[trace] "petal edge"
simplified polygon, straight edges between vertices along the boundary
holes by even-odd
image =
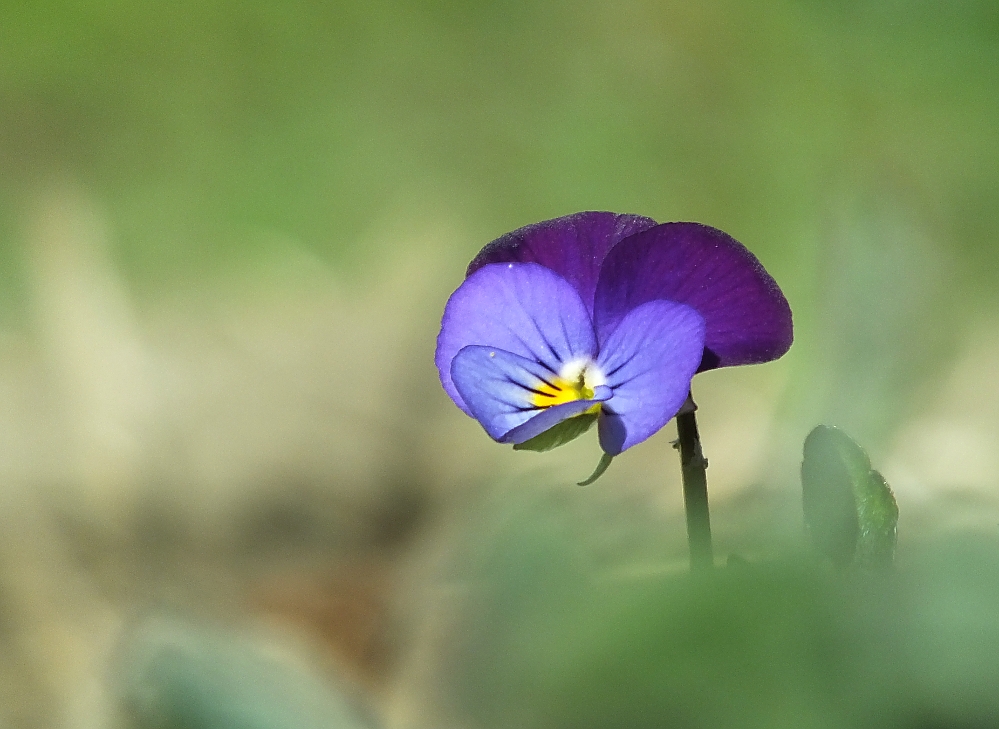
[[[471,275],[485,265],[492,263],[521,262],[533,262],[543,265],[566,279],[578,292],[589,312],[593,311],[593,301],[601,266],[607,254],[619,241],[656,225],[656,221],[642,216],[593,211],[586,211],[528,225],[501,236],[484,247],[468,266],[467,275]]]
[[[650,300],[664,299],[689,305],[704,317],[706,326],[704,355],[698,371],[719,367],[766,362],[781,357],[794,340],[791,309],[780,288],[755,256],[743,245],[722,231],[697,223],[665,223],[635,234],[620,242],[605,258],[595,295],[594,319],[599,339],[604,340],[630,311]]]

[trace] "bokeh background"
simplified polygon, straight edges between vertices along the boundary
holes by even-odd
[[[990,0],[506,2],[318,1],[1,2],[0,20],[0,727],[330,727],[995,726],[998,666],[999,373],[999,6]],[[699,375],[694,383],[709,471],[718,564],[732,554],[760,568],[728,568],[716,584],[685,582],[682,505],[671,428],[625,454],[595,486],[577,489],[599,456],[592,436],[549,454],[517,453],[493,443],[441,392],[431,358],[441,309],[476,250],[496,236],[528,223],[590,208],[709,223],[745,242],[780,283],[794,309],[797,343],[779,363]],[[818,422],[839,425],[863,444],[898,496],[900,576],[859,588],[810,565],[801,522],[798,471],[803,437]]]

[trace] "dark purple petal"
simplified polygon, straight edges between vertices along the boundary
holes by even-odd
[[[613,393],[613,397],[604,404],[599,423],[600,444],[606,453],[614,455],[646,439],[662,428],[677,412],[689,393],[691,380],[700,362],[704,346],[705,322],[699,313],[689,306],[669,301],[654,300],[635,308],[625,316],[603,344],[597,363]]]
[[[526,226],[506,234],[486,245],[469,265],[466,273],[470,275],[486,264],[505,262],[535,262],[555,271],[576,288],[588,310],[592,313],[594,292],[596,288],[601,265],[608,251],[622,239],[656,225],[655,221],[641,216],[603,212],[582,212]]]
[[[569,417],[577,415],[612,396],[608,387],[595,388],[594,398],[577,400],[545,408],[536,403],[545,399],[541,394],[546,381],[550,384],[554,378],[548,369],[533,360],[498,348],[479,346],[466,346],[453,358],[451,369],[452,381],[471,412],[493,439],[507,443],[518,443],[528,440]]]
[[[695,308],[706,321],[705,352],[699,369],[764,362],[778,358],[788,350],[792,341],[792,321],[790,307],[776,283],[750,251],[722,231],[696,223],[665,223],[638,233],[622,241],[610,251],[604,260],[595,296],[594,319],[600,342],[606,339],[628,312],[649,301],[660,299],[679,302]]]
[[[452,382],[452,361],[461,349],[471,344],[502,349],[540,363],[553,373],[558,373],[561,364],[576,358],[596,354],[596,343],[590,318],[576,290],[562,278],[545,267],[532,263],[506,263],[486,266],[469,276],[451,296],[445,308],[435,358],[443,387],[459,407],[469,415],[473,414]]]

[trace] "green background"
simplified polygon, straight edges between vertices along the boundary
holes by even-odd
[[[676,726],[737,726],[717,702],[726,695],[745,726],[843,726],[889,716],[884,725],[928,728],[934,721],[991,721],[994,629],[996,481],[987,455],[999,451],[999,402],[994,402],[996,314],[999,268],[999,5],[991,0],[440,2],[427,1],[64,2],[2,0],[0,14],[0,391],[13,414],[0,425],[4,498],[17,505],[37,499],[49,530],[5,530],[3,581],[22,563],[57,595],[65,573],[94,590],[94,605],[121,617],[161,603],[237,625],[249,611],[234,595],[276,572],[376,553],[398,569],[394,594],[404,619],[395,654],[411,650],[423,620],[455,640],[430,647],[423,701],[487,727],[657,726],[668,709]],[[684,550],[674,463],[667,461],[672,499],[665,507],[649,465],[671,455],[666,434],[629,454],[584,495],[567,489],[597,461],[592,442],[565,447],[566,457],[501,452],[441,394],[431,359],[440,311],[474,253],[491,238],[531,222],[591,208],[708,223],[746,243],[779,282],[794,310],[796,345],[779,364],[699,376],[706,451],[716,475],[744,437],[760,460],[743,490],[723,489],[714,514],[719,551],[764,560],[797,552],[787,565],[725,575],[711,586],[670,582]],[[864,446],[888,480],[901,473],[899,558],[920,565],[872,593],[805,566],[797,472],[803,436],[820,421],[841,426]],[[16,454],[68,423],[130,416],[127,381],[116,405],[88,377],[115,359],[115,332],[131,331],[149,345],[147,377],[160,394],[134,459],[97,440],[78,457],[39,445],[34,460]],[[1,669],[14,687],[0,697],[0,719],[49,726],[64,675],[24,638]],[[77,301],[65,281],[111,287],[128,323],[94,346],[60,345],[60,325]],[[97,217],[101,243],[87,255],[51,253],[37,231],[64,206]],[[724,426],[741,408],[735,391],[761,394],[767,421],[726,437]],[[13,588],[0,606],[4,635],[20,635],[37,605]],[[433,593],[459,584],[466,595],[441,616],[406,593],[415,581]],[[267,474],[224,439],[256,421],[265,423],[245,451],[276,454]],[[970,514],[986,541],[937,549],[933,540]],[[942,464],[944,477],[898,467],[913,451]],[[931,419],[954,392],[966,394],[940,422]],[[94,634],[67,609],[67,634]],[[51,390],[32,376],[69,371]],[[370,465],[349,469],[337,446]],[[39,618],[41,635],[63,635]],[[184,371],[184,357],[209,365]]]

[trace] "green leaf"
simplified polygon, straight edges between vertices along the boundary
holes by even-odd
[[[541,452],[548,451],[572,441],[587,431],[597,419],[597,413],[585,413],[560,422],[548,430],[529,440],[512,446],[516,450],[527,450]]]
[[[576,485],[587,486],[595,482],[608,468],[615,457],[607,453],[603,453],[599,462],[592,474],[587,478]]]
[[[894,555],[898,509],[893,494],[881,474],[872,469],[869,458],[863,449],[838,428],[819,425],[805,439],[802,469],[803,505],[805,520],[814,543],[819,552],[841,567],[852,565],[873,568],[891,565]]]
[[[119,695],[134,717],[136,726],[160,729],[366,729],[371,725],[359,715],[331,681],[313,673],[305,666],[284,658],[266,643],[258,643],[251,635],[176,621],[154,619],[142,624],[123,646],[120,668],[122,679]]]
[[[892,492],[882,475],[877,470],[872,470],[870,477],[856,494],[860,529],[854,563],[864,567],[875,568],[889,566],[893,563],[897,534],[898,507]]]

